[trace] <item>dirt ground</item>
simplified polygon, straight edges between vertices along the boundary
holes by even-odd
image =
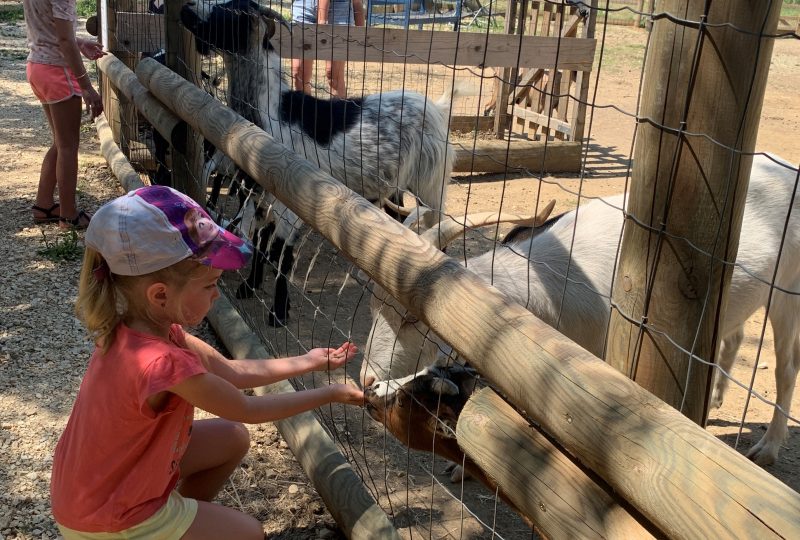
[[[0,165],[4,180],[0,185],[0,234],[7,239],[0,247],[5,272],[0,273],[0,512],[0,538],[54,538],[56,533],[49,510],[48,485],[52,451],[66,420],[92,347],[72,313],[80,261],[53,262],[40,250],[68,240],[53,227],[32,227],[29,209],[35,193],[39,164],[50,139],[42,113],[24,78],[25,56],[24,31],[19,23],[0,23]],[[373,495],[387,511],[404,537],[530,539],[531,533],[516,516],[473,480],[451,485],[440,461],[432,462],[427,455],[406,451],[359,409],[329,410],[320,416]],[[367,299],[360,287],[345,277],[352,268],[315,234],[309,233],[298,251],[301,270],[294,277],[292,320],[285,329],[267,327],[263,308],[270,302],[271,282],[267,281],[257,299],[241,301],[240,306],[276,354],[293,354],[303,347],[322,346],[349,337],[363,345],[368,329]],[[343,536],[272,424],[251,427],[252,450],[220,496],[221,502],[256,515],[271,538],[311,539]],[[800,100],[800,42],[784,39],[776,44],[756,150],[773,152],[794,163],[800,163]],[[557,211],[572,207],[581,179],[574,175],[547,176],[542,184],[534,178],[492,176],[458,177],[450,190],[449,211],[463,212],[469,196],[470,210],[496,208],[502,198],[505,208],[527,210],[540,187],[543,200],[557,199]],[[590,149],[582,191],[588,195],[611,194],[623,188],[634,125],[632,119],[610,108],[596,108],[591,116]],[[626,111],[634,111],[645,31],[610,26],[605,41],[609,62],[604,64],[595,104],[613,104]],[[738,449],[744,451],[759,438],[773,409],[758,399],[751,399],[744,417],[746,392],[733,388],[722,409],[712,414],[708,430],[733,445],[743,421]],[[101,159],[93,126],[87,123],[82,132],[79,189],[80,205],[90,211],[117,194],[119,189]],[[776,465],[767,470],[795,490],[800,490],[800,426],[790,421],[790,435]],[[747,336],[733,374],[738,381],[750,381],[764,315],[758,314],[748,322]],[[768,329],[762,352],[767,368],[755,370],[754,390],[768,399],[774,398],[772,343]],[[299,381],[308,387],[346,378],[342,372]],[[478,254],[481,240],[472,236],[466,250]],[[215,340],[212,332],[205,325],[195,330],[206,339]],[[233,275],[227,285],[229,293],[242,279]],[[347,370],[347,377],[357,377],[358,365]]]

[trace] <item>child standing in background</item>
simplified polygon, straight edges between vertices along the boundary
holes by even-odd
[[[201,323],[219,293],[216,285],[223,271],[243,268],[251,254],[249,246],[238,237],[213,224],[205,211],[189,198],[163,185],[135,190],[101,207],[89,223],[76,309],[96,344],[69,420],[55,450],[51,487],[52,512],[64,539],[263,539],[263,528],[256,519],[233,509],[210,503],[249,449],[249,433],[242,423],[260,423],[284,418],[334,402],[362,405],[363,393],[353,385],[339,384],[288,394],[248,397],[238,389],[260,386],[313,371],[340,368],[357,353],[356,347],[349,342],[336,349],[318,348],[296,358],[230,361],[205,342],[185,332],[181,326]],[[221,418],[193,421],[194,406]]]
[[[365,26],[365,15],[362,0],[294,0],[292,7],[292,18],[293,22],[308,24],[331,24]],[[314,59],[292,59],[292,74],[294,89],[311,95],[311,81]],[[345,61],[326,61],[326,77],[330,87],[331,95],[341,98],[346,98]]]
[[[105,54],[98,42],[76,38],[76,0],[24,0],[23,5],[30,53],[27,58],[26,75],[33,92],[42,104],[52,135],[53,143],[46,153],[42,163],[36,200],[32,208],[34,223],[60,222],[62,228],[86,228],[91,216],[76,206],[77,173],[82,98],[93,119],[102,112],[102,100],[92,85],[80,55],[94,61]],[[55,201],[56,187],[59,195],[59,202]]]

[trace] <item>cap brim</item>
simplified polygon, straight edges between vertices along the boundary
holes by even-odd
[[[245,266],[249,261],[253,252],[251,245],[236,235],[220,227],[219,233],[214,239],[202,247],[202,254],[196,254],[195,259],[202,264],[210,266],[213,268],[224,270],[237,270]]]

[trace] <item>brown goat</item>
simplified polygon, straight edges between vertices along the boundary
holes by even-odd
[[[478,480],[493,492],[497,491],[501,499],[513,509],[518,510],[498,488],[496,483],[461,450],[456,438],[456,424],[465,405],[475,391],[485,386],[474,369],[459,364],[445,367],[432,366],[416,374],[400,379],[377,382],[365,390],[366,408],[371,417],[381,423],[401,442],[412,449],[431,452],[456,464],[463,464],[465,473]],[[535,528],[528,518],[520,514],[528,526]]]

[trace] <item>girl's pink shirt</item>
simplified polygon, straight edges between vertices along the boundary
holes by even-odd
[[[68,66],[61,53],[55,26],[55,19],[67,20],[75,24],[77,20],[76,9],[76,0],[26,0],[23,3],[27,34],[30,51],[27,61],[35,63],[63,66]]]
[[[66,428],[56,447],[51,482],[51,499],[53,515],[58,523],[71,529],[84,532],[117,532],[141,523],[162,507],[179,480],[179,464],[189,443],[194,411],[192,404],[171,393],[164,408],[156,414],[147,403],[148,398],[190,377],[207,371],[197,355],[187,349],[183,329],[174,324],[170,332],[170,342],[134,331],[120,323],[117,329],[114,343],[106,354],[94,350]]]

